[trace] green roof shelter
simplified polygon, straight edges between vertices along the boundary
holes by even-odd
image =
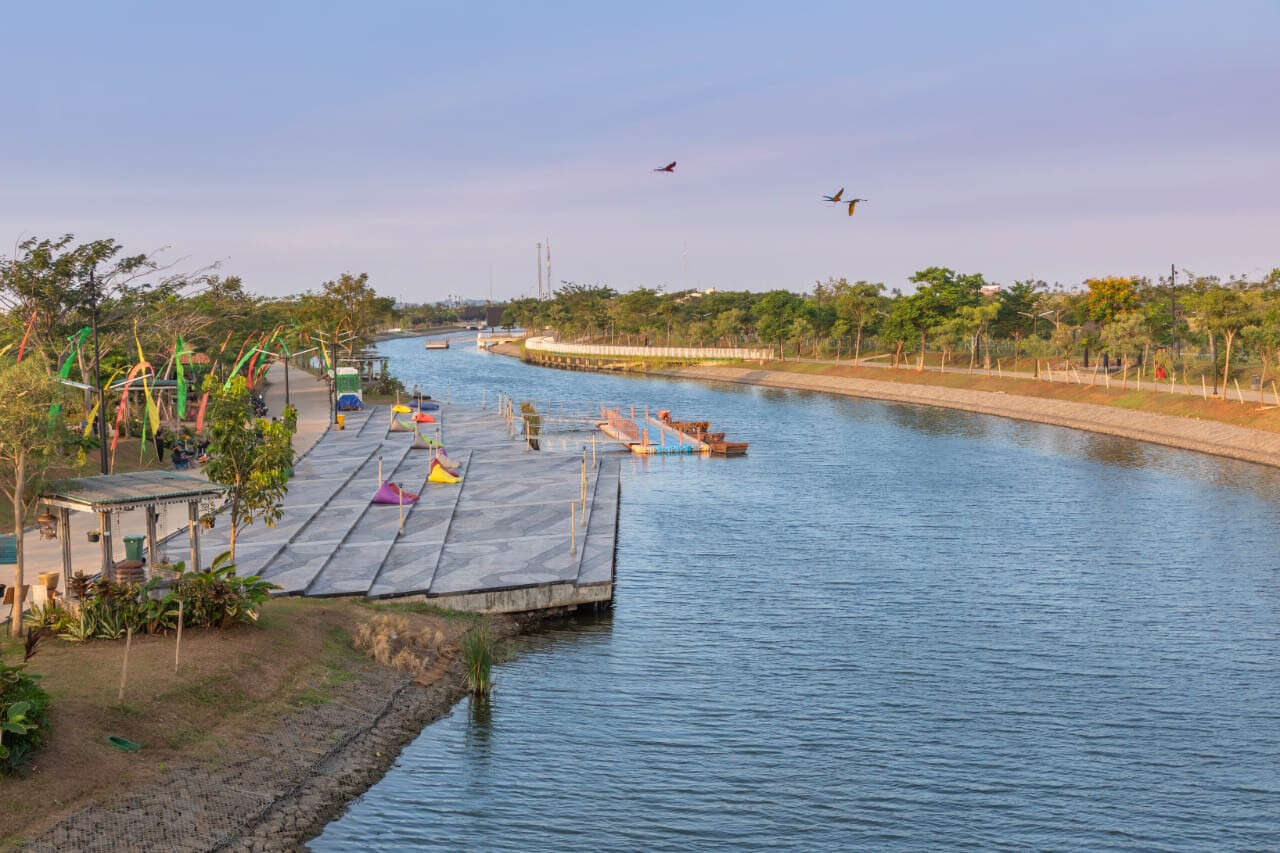
[[[196,569],[201,566],[199,545],[200,529],[199,502],[203,499],[221,497],[224,493],[224,487],[200,478],[174,471],[155,470],[85,477],[55,481],[39,497],[39,503],[58,510],[64,590],[71,576],[70,512],[90,512],[99,514],[102,549],[102,569],[105,577],[111,578],[114,566],[113,559],[111,513],[141,508],[145,510],[149,562],[152,567],[158,563],[157,510],[161,506],[185,503],[188,507],[190,554],[190,565]]]

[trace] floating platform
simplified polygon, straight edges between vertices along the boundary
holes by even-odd
[[[331,430],[297,463],[277,526],[250,525],[237,538],[237,564],[240,575],[257,574],[282,587],[276,594],[289,595],[425,599],[444,607],[482,613],[517,612],[605,605],[612,600],[620,486],[620,454],[597,454],[595,466],[587,456],[585,512],[582,505],[583,457],[581,452],[527,451],[523,439],[510,439],[504,418],[495,410],[442,402],[437,414],[448,456],[459,465],[460,484],[428,483],[433,450],[412,450],[413,433],[391,432],[391,411],[383,405],[348,415],[344,431]],[[420,497],[411,505],[370,503],[380,478]],[[225,517],[212,530],[201,533],[202,550],[209,561],[228,547]],[[185,553],[185,531],[164,543],[172,551]]]
[[[626,446],[629,451],[637,455],[681,454],[710,454],[712,450],[710,445],[662,421],[646,415],[642,417],[628,416],[618,409],[601,408],[601,419],[596,425],[601,432]]]
[[[450,345],[448,339],[444,339],[432,340],[428,339],[424,345],[424,350],[440,350],[449,349]]]

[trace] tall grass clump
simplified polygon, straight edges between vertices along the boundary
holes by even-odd
[[[494,641],[487,621],[481,620],[462,637],[461,646],[465,663],[465,673],[467,688],[475,695],[488,695],[492,687],[491,671],[495,654]]]
[[[530,402],[521,402],[520,409],[525,423],[528,439],[529,447],[533,450],[539,450],[540,448],[538,437],[540,433],[541,418],[536,409]]]

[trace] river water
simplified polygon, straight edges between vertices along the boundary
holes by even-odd
[[[1130,441],[958,412],[769,389],[561,372],[477,352],[460,338],[449,351],[424,352],[419,339],[384,342],[394,374],[438,397],[474,400],[500,387],[520,399],[613,400],[661,405],[752,443],[746,459],[667,458],[624,462],[616,603],[612,615],[568,622],[522,640],[516,657],[496,668],[492,699],[463,702],[406,748],[389,774],[312,842],[313,849],[933,849],[959,847],[1280,849],[1280,552],[1280,471]]]

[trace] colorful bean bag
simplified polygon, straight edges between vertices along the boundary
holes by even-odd
[[[415,502],[420,495],[404,491],[399,485],[386,480],[375,493],[371,502],[379,504],[407,504]]]

